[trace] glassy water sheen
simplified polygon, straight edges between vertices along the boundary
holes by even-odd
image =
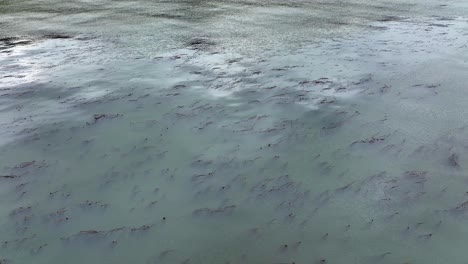
[[[465,1],[302,0],[164,1],[101,1],[1,0],[0,11],[0,263],[74,264],[79,263],[207,264],[242,263],[413,263],[468,263],[468,137],[468,6]]]

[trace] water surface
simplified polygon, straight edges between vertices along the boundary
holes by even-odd
[[[25,0],[0,2],[0,263],[380,263],[468,263],[466,250],[468,201],[466,170],[468,144],[466,140],[468,46],[467,5],[460,1],[344,1],[74,1],[62,2]]]

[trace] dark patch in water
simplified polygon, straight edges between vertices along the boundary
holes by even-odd
[[[1,177],[0,175],[0,179],[13,179],[18,178],[21,176],[15,175],[2,175]]]
[[[104,119],[112,119],[123,116],[124,115],[118,114],[96,114],[93,116],[94,120],[92,123],[87,122],[87,125],[91,125],[96,124],[99,120]]]
[[[376,20],[379,22],[390,22],[399,21],[403,20],[403,18],[396,16],[385,16]]]
[[[436,23],[432,23],[430,24],[429,25],[429,26],[438,27],[445,27],[443,28],[448,27],[449,27],[449,24],[442,24]]]
[[[2,244],[2,247],[7,247],[12,246],[19,247],[26,242],[32,240],[36,238],[37,236],[38,235],[34,234],[30,236],[17,239],[8,241],[4,241]]]
[[[195,215],[230,215],[235,210],[236,206],[237,205],[228,205],[230,206],[226,206],[213,209],[209,208],[203,208],[194,210],[193,213]]]
[[[51,34],[47,34],[43,35],[43,38],[48,39],[68,39],[73,38],[72,36],[58,33],[49,33]]]
[[[6,37],[0,39],[0,50],[3,50],[12,48],[18,46],[28,45],[33,43],[33,41],[32,40],[24,39],[16,37]]]
[[[363,144],[372,144],[381,142],[385,140],[388,136],[389,135],[386,135],[382,136],[373,136],[364,140],[361,140],[353,142],[351,145],[358,144],[358,143]]]
[[[453,153],[453,154],[449,156],[448,160],[448,164],[452,167],[457,169],[460,168],[459,161],[459,156],[457,154]]]
[[[190,48],[197,50],[205,50],[215,45],[215,43],[207,38],[204,38],[200,37],[198,38],[194,38],[190,40],[187,44]]]
[[[17,37],[3,37],[5,38],[0,38],[0,50],[4,50],[16,47],[17,46],[21,46],[33,44],[33,43],[38,40],[33,39]],[[74,37],[68,35],[56,33],[48,33],[50,34],[45,34],[39,39],[69,39]]]

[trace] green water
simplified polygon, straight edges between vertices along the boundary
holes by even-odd
[[[377,1],[108,1],[0,1],[0,263],[172,263],[467,263],[468,222],[467,133],[468,6],[461,1],[397,1],[393,2]]]

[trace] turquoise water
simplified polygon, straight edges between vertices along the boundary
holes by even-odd
[[[304,1],[291,2],[209,1],[164,2],[136,1],[76,1],[62,2],[4,1],[0,3],[0,135],[0,263],[374,263],[468,263],[466,249],[468,200],[466,166],[468,145],[466,139],[468,46],[467,7],[463,2],[382,2],[378,1],[328,2]]]

